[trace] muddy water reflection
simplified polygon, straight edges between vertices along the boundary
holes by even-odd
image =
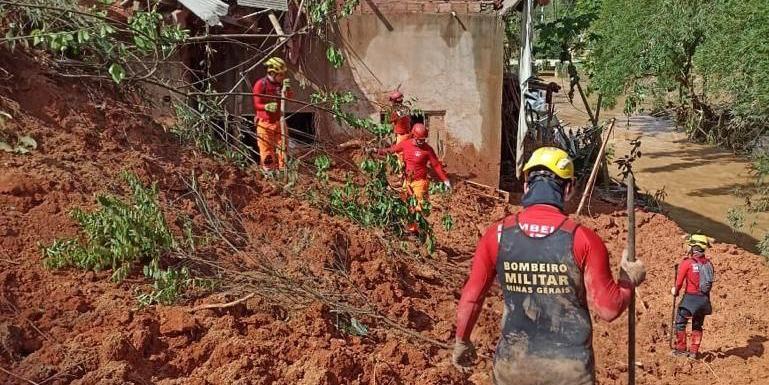
[[[754,228],[746,234],[734,234],[726,220],[728,210],[743,203],[733,195],[735,189],[749,186],[750,177],[747,167],[749,162],[726,151],[710,146],[688,142],[685,134],[675,131],[672,121],[639,114],[630,119],[620,118],[611,142],[618,156],[627,154],[630,148],[629,140],[642,134],[641,149],[643,156],[635,163],[636,177],[640,188],[652,192],[663,189],[667,195],[665,201],[670,217],[688,232],[701,230],[723,242],[734,242],[745,248],[755,251],[756,240],[765,229],[769,229],[769,218],[765,215],[760,216]]]
[[[743,203],[733,195],[734,189],[746,186],[750,183],[747,160],[715,147],[688,142],[685,134],[676,131],[672,120],[642,115],[634,116],[628,120],[620,111],[602,112],[601,121],[613,116],[618,119],[613,136],[610,140],[616,157],[628,154],[630,147],[628,141],[642,135],[641,149],[643,156],[635,164],[637,184],[641,189],[651,193],[664,188],[666,193],[665,204],[669,216],[688,232],[701,230],[723,242],[735,243],[751,251],[756,251],[756,243],[769,228],[769,215],[765,214],[756,217],[756,225],[750,230],[746,228],[745,233],[735,234],[728,225],[726,218],[729,209]],[[573,127],[587,124],[588,119],[580,103],[575,107],[568,103],[565,92],[555,95],[559,119]],[[567,89],[569,85],[561,79],[552,78],[557,82]],[[618,173],[616,166],[612,165],[611,174],[616,178]]]

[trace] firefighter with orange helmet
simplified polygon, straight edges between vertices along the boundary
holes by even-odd
[[[383,155],[392,153],[401,154],[405,164],[405,175],[404,188],[408,196],[413,196],[417,203],[416,209],[420,211],[423,203],[427,200],[428,196],[429,183],[428,174],[428,165],[433,168],[439,179],[443,182],[446,187],[450,189],[451,185],[449,179],[444,170],[433,149],[426,141],[428,134],[428,129],[423,123],[415,123],[411,130],[411,137],[403,140],[386,149],[381,149],[376,152],[380,155]]]

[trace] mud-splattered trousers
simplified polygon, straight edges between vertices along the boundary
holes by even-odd
[[[689,294],[684,294],[683,298],[679,304],[676,320],[676,331],[684,331],[690,317],[692,320],[692,330],[702,332],[705,316],[712,313],[712,309],[709,297],[704,295]]]
[[[516,223],[502,229],[496,267],[497,279],[502,288],[505,304],[505,313],[502,326],[502,336],[497,345],[494,363],[494,384],[499,385],[590,385],[594,383],[594,363],[592,345],[592,327],[582,273],[572,254],[574,229],[578,226],[566,218],[552,233],[544,237],[529,237]]]
[[[285,164],[284,153],[284,149],[281,148],[283,139],[280,123],[281,116],[280,101],[282,83],[274,82],[268,77],[263,77],[256,82],[253,89],[253,101],[255,112],[255,123],[260,162],[264,170],[282,169]],[[277,103],[276,111],[271,112],[266,110],[266,105],[270,103]],[[291,92],[287,92],[287,96],[291,98]]]
[[[675,288],[676,292],[684,290],[684,296],[679,304],[675,322],[676,334],[676,339],[675,350],[680,351],[687,351],[686,326],[690,318],[692,322],[691,345],[688,351],[697,356],[703,336],[703,328],[706,315],[712,314],[712,307],[709,295],[700,291],[700,279],[699,266],[703,264],[710,264],[709,260],[704,255],[699,257],[695,256],[689,257],[685,259],[680,263],[677,275]]]
[[[519,213],[510,216],[488,227],[479,241],[473,259],[469,277],[463,289],[457,310],[456,340],[469,341],[471,333],[483,307],[484,298],[498,276],[498,260],[503,250],[500,246],[503,232],[507,231],[516,226],[529,237],[550,239],[553,234],[570,228],[568,217],[557,207],[546,204],[529,204]],[[573,263],[567,266],[576,266],[580,269],[589,305],[598,317],[606,321],[613,321],[627,308],[632,292],[631,288],[625,284],[614,281],[609,261],[608,251],[600,237],[592,230],[584,226],[578,226],[571,233],[572,248],[562,253],[573,256]],[[562,233],[557,237],[566,237]],[[528,278],[533,281],[533,277]]]

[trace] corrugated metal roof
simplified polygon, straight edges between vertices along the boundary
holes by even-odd
[[[209,26],[221,25],[220,17],[228,14],[229,5],[219,0],[178,0],[182,5],[208,24]]]
[[[260,8],[284,11],[288,10],[287,0],[237,0],[238,5],[256,8]]]

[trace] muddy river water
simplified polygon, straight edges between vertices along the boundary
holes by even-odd
[[[750,184],[749,161],[717,147],[689,142],[685,134],[676,130],[673,120],[641,114],[628,118],[620,113],[607,113],[601,120],[615,115],[617,121],[610,143],[617,158],[628,154],[631,147],[629,141],[640,136],[642,157],[635,162],[634,167],[637,183],[640,189],[651,193],[665,189],[664,208],[669,216],[687,232],[702,231],[722,242],[735,243],[751,251],[756,251],[756,243],[769,228],[769,215],[761,215],[755,218],[755,225],[749,228],[750,220],[746,220],[745,232],[735,233],[730,227],[726,219],[728,210],[744,203],[733,194],[736,189]],[[556,97],[559,119],[573,127],[585,124],[588,116],[581,111],[581,105],[573,106],[569,104],[563,92]],[[617,166],[611,165],[610,172],[613,177],[617,177]]]

